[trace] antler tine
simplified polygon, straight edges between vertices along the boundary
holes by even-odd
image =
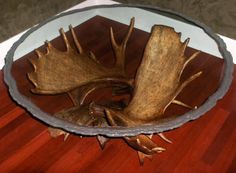
[[[69,42],[67,38],[63,29],[62,27],[60,30],[60,32],[61,34],[66,46],[66,50],[69,50],[70,47]]]
[[[190,62],[198,56],[198,55],[202,52],[198,51],[196,52],[190,56],[186,62],[185,61],[184,68],[185,68],[189,63]]]
[[[50,41],[46,40],[45,42],[46,46],[50,49],[54,48],[53,47]]]
[[[47,40],[45,41],[46,51],[46,55],[48,55],[50,51],[52,46],[50,42]]]
[[[110,28],[110,36],[112,45],[116,58],[116,66],[119,66],[117,67],[122,68],[124,75],[125,73],[125,68],[124,70],[125,62],[125,52],[127,43],[130,36],[133,30],[134,26],[135,18],[133,17],[130,22],[129,29],[124,39],[121,44],[118,44],[115,39],[114,37],[114,33],[112,28]]]
[[[183,43],[183,48],[182,53],[183,55],[189,43],[190,39],[191,38],[187,38]]]
[[[182,70],[180,74],[182,74],[182,73],[187,65],[198,56],[198,55],[202,52],[198,51],[196,52],[189,57],[185,62],[183,66]]]
[[[69,28],[71,32],[74,42],[76,46],[76,47],[80,53],[83,53],[84,52],[81,45],[80,44],[77,37],[76,36],[75,32],[72,26],[73,25],[69,25]]]
[[[28,59],[29,63],[30,62],[34,69],[35,72],[37,68],[37,67],[36,63],[37,65],[37,61],[34,59]]]
[[[35,51],[36,55],[37,53],[38,58],[42,58],[43,56],[43,55],[37,48]]]
[[[133,30],[134,26],[135,18],[133,17],[132,16],[129,27],[129,31],[127,33],[125,38],[122,43],[125,48],[127,43],[127,42]]]
[[[159,137],[168,143],[172,143],[172,141],[167,138],[163,133],[158,133],[158,136],[161,136]]]
[[[197,78],[202,74],[202,71],[200,71],[191,76],[181,84],[179,88],[176,93],[176,96],[181,92],[184,87],[185,87],[191,82]]]

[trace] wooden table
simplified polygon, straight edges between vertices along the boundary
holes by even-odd
[[[234,80],[232,86],[227,94],[213,109],[197,120],[188,123],[175,130],[165,132],[166,136],[172,140],[174,144],[168,144],[160,140],[158,136],[154,136],[153,140],[167,149],[162,154],[156,154],[151,161],[146,159],[144,165],[140,166],[138,159],[137,153],[132,149],[121,139],[112,139],[102,151],[95,137],[85,137],[81,138],[76,135],[70,135],[68,139],[64,142],[63,137],[51,138],[47,130],[47,125],[34,118],[27,112],[23,108],[18,106],[11,98],[8,93],[7,88],[3,81],[3,73],[1,70],[0,75],[0,134],[1,138],[0,143],[0,168],[1,172],[110,172],[200,172],[236,172],[236,108],[234,107],[236,100],[236,80]],[[75,29],[82,44],[85,48],[93,51],[97,57],[100,57],[102,62],[107,66],[111,66],[115,62],[110,59],[113,55],[109,38],[109,27],[112,26],[119,41],[123,37],[128,27],[119,23],[97,16],[82,24]],[[201,105],[208,96],[215,91],[221,78],[222,60],[213,57],[205,53],[201,53],[201,56],[184,72],[183,79],[199,68],[205,73],[202,78],[198,80],[181,93],[178,97],[192,105]],[[28,90],[34,86],[27,79],[25,74],[32,70],[32,66],[28,63],[27,58],[35,58],[35,53],[32,52],[27,55],[16,62],[13,67],[13,75],[15,76],[19,90],[41,108],[45,111],[52,113],[56,112],[65,107],[70,107],[72,104],[65,94],[54,96],[41,96],[33,94]],[[131,36],[127,50],[128,63],[127,67],[131,76],[134,75],[136,69],[142,56],[143,49],[148,38],[148,34],[136,29],[133,35]],[[172,105],[166,114],[170,117],[174,113],[182,113],[188,110]],[[63,50],[64,46],[60,37],[51,42],[59,49]],[[191,55],[195,50],[188,48],[186,55]],[[43,51],[44,47],[39,48]],[[236,78],[236,71],[234,75]]]

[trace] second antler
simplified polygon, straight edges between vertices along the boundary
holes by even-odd
[[[201,71],[194,74],[184,81],[180,81],[181,76],[183,71],[186,67],[199,53],[199,52],[194,53],[189,59],[184,55],[189,39],[186,39],[183,44],[180,40],[180,34],[175,32],[174,29],[166,26],[156,25],[152,29],[151,35],[145,49],[141,64],[138,69],[135,79],[133,96],[129,104],[124,110],[120,111],[109,109],[110,108],[105,109],[108,120],[114,124],[118,123],[128,127],[146,123],[152,123],[159,119],[164,113],[167,107],[172,103],[187,107],[191,107],[180,101],[175,99],[178,95],[188,84],[201,75]]]

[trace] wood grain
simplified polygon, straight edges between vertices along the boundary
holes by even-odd
[[[0,75],[0,166],[1,172],[115,172],[214,172],[236,172],[236,130],[235,126],[236,120],[236,110],[235,106],[236,98],[236,80],[234,80],[232,86],[227,94],[213,109],[197,120],[188,123],[175,130],[165,132],[166,136],[172,140],[174,144],[167,144],[160,140],[158,136],[154,136],[154,141],[167,149],[166,151],[160,154],[156,154],[151,161],[147,159],[142,167],[139,165],[137,153],[132,149],[121,139],[114,139],[109,142],[103,151],[101,150],[95,137],[85,137],[81,138],[76,135],[72,135],[64,142],[62,136],[55,139],[50,137],[45,124],[32,117],[29,113],[15,103],[8,94],[7,88],[3,81],[3,74],[1,70]],[[109,27],[112,26],[119,41],[124,35],[128,26],[97,16],[75,28],[76,32],[82,44],[85,48],[94,52],[107,67],[112,66],[114,60],[109,38]],[[201,105],[209,95],[215,91],[221,79],[221,71],[223,67],[223,61],[205,53],[202,53],[185,71],[183,75],[183,80],[193,73],[200,69],[204,72],[201,78],[194,82],[177,97],[191,105]],[[26,78],[26,73],[33,69],[32,68],[26,58],[37,58],[33,51],[15,63],[14,63],[12,72],[17,82],[20,92],[25,95],[41,108],[49,113],[53,113],[63,108],[72,106],[72,104],[67,95],[47,96],[35,95],[28,91],[33,87]],[[132,77],[133,76],[141,59],[143,50],[149,35],[142,31],[135,29],[128,43],[127,52],[127,56],[128,60],[127,69]],[[171,105],[167,111],[165,116],[173,116],[188,111],[175,105]],[[51,42],[59,49],[63,50],[65,49],[61,38],[57,38]],[[190,55],[197,50],[188,48],[186,54]],[[40,49],[44,49],[43,45]]]

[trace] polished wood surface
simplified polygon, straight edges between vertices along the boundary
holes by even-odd
[[[112,139],[102,151],[95,137],[85,137],[81,138],[76,135],[70,135],[68,139],[64,142],[63,137],[51,138],[47,130],[47,125],[34,118],[27,112],[16,104],[11,98],[8,93],[7,88],[3,81],[3,74],[1,70],[0,89],[0,168],[1,172],[236,172],[236,130],[235,126],[236,120],[236,108],[234,108],[236,100],[236,80],[234,80],[232,85],[226,96],[210,111],[197,120],[188,123],[172,131],[165,132],[166,136],[172,140],[174,144],[167,144],[159,139],[159,137],[155,135],[153,140],[166,148],[166,151],[160,154],[156,154],[151,161],[146,159],[144,165],[140,166],[138,159],[137,153],[132,149],[121,139]],[[183,80],[193,73],[199,70],[203,71],[202,77],[197,80],[182,92],[178,98],[191,105],[201,105],[217,88],[221,78],[221,71],[223,67],[223,61],[205,53],[202,53],[183,74]],[[118,23],[98,16],[82,24],[76,28],[76,31],[81,43],[86,49],[91,50],[100,58],[104,65],[110,66],[115,62],[110,59],[113,55],[110,44],[109,35],[109,27],[112,26],[119,40],[124,36],[127,26]],[[33,70],[27,59],[36,57],[33,51],[15,63],[14,63],[12,72],[17,82],[20,92],[29,98],[42,109],[50,113],[54,113],[66,107],[73,106],[67,95],[63,94],[55,96],[44,96],[32,94],[29,90],[32,86],[26,77],[26,73]],[[130,76],[134,75],[136,69],[140,61],[145,44],[148,38],[148,34],[142,31],[136,29],[132,35],[128,44],[127,51],[128,62],[127,66]],[[167,110],[166,116],[170,116],[189,111],[174,105]],[[63,50],[64,46],[60,37],[51,42],[59,49]],[[190,55],[197,50],[188,48],[186,54]],[[39,49],[44,50],[43,46]],[[236,71],[234,75],[236,78]]]

